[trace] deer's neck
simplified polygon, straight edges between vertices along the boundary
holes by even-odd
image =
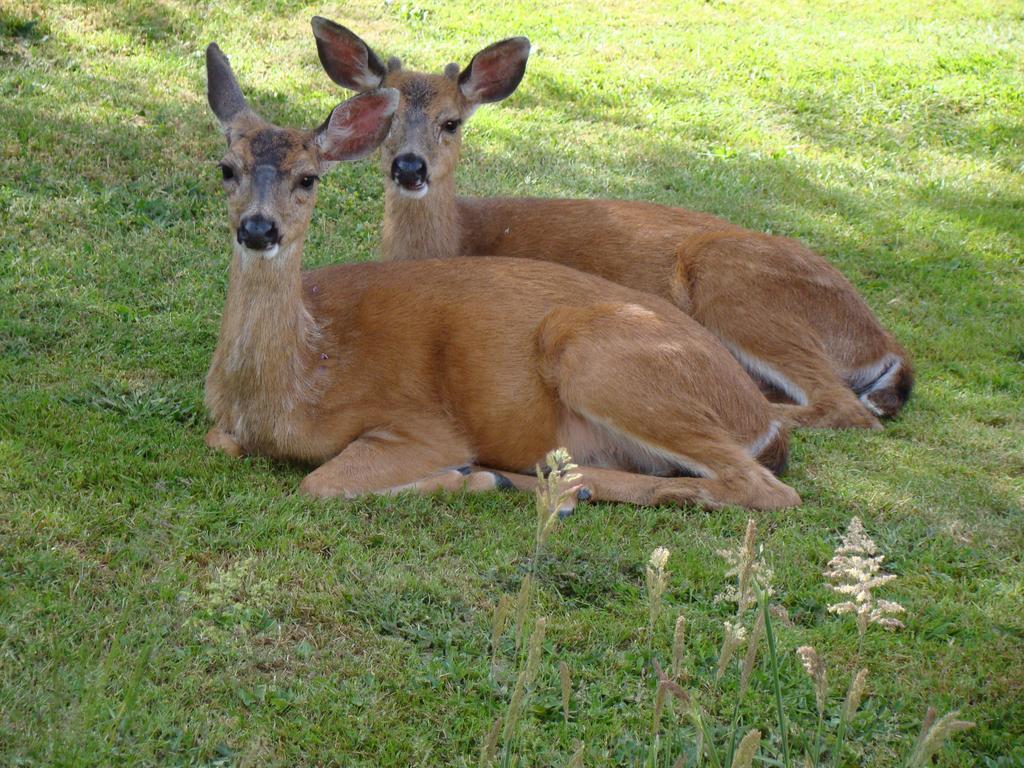
[[[454,178],[450,177],[444,181],[432,183],[427,195],[419,199],[413,199],[400,193],[390,181],[385,182],[385,211],[381,250],[382,258],[386,260],[453,257],[460,254],[461,238],[459,219],[457,210]]]
[[[311,368],[319,333],[316,322],[303,302],[300,265],[302,244],[296,244],[268,259],[248,253],[240,246],[235,246],[218,344],[207,380],[207,405],[215,419],[245,443],[268,450],[281,449],[287,438],[299,428],[304,415],[304,409],[313,399]]]

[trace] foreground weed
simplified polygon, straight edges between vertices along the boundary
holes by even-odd
[[[751,768],[755,756],[760,745],[761,733],[757,730],[751,730],[745,734],[737,749],[730,768]]]
[[[532,689],[539,668],[541,652],[546,629],[546,620],[543,616],[536,620],[530,639],[526,664],[519,673],[506,715],[503,730],[503,740],[507,751],[526,703],[526,697]]]
[[[686,623],[682,614],[677,618],[672,641],[671,677],[664,674],[656,658],[653,662],[657,679],[653,705],[652,739],[645,765],[660,765],[662,718],[670,696],[682,703],[682,713],[693,727],[698,761],[705,759],[712,768],[744,768],[752,765],[761,747],[761,731],[751,728],[741,737],[740,706],[748,691],[760,644],[766,644],[771,697],[773,701],[780,754],[760,757],[762,763],[792,768],[794,761],[790,722],[784,705],[779,645],[773,625],[771,570],[764,562],[756,543],[756,523],[750,519],[742,542],[737,548],[718,552],[728,564],[727,576],[736,579],[715,599],[736,603],[735,617],[724,622],[720,653],[714,668],[713,681],[686,691],[676,682],[682,678]],[[833,590],[850,598],[831,607],[834,614],[852,613],[857,617],[858,649],[869,626],[875,624],[891,632],[904,626],[894,615],[905,612],[897,602],[878,598],[875,591],[897,578],[881,570],[884,559],[858,519],[854,518],[829,564],[828,576]],[[805,745],[801,764],[815,768],[823,764],[829,696],[827,661],[813,646],[800,645],[795,652],[813,687],[817,718],[812,743]],[[723,753],[715,742],[716,729],[698,700],[697,687],[712,692],[721,691],[720,683],[745,643],[746,647],[740,666],[733,715]],[[907,768],[924,768],[948,738],[975,725],[951,713],[939,719],[931,709],[906,760]],[[865,694],[868,670],[861,668],[852,675],[840,713],[830,757],[834,768],[842,764],[843,747],[851,724]],[[661,547],[653,553],[646,569],[650,617],[656,617],[667,576],[668,551]],[[684,765],[685,754],[679,756],[675,764]]]
[[[869,624],[873,623],[891,631],[905,626],[895,615],[904,613],[904,608],[897,602],[876,598],[873,591],[895,580],[896,576],[882,571],[884,555],[879,554],[875,542],[867,535],[859,518],[854,516],[824,575],[832,582],[831,587],[835,592],[853,598],[830,605],[829,611],[840,615],[851,613],[855,615],[859,637],[862,641]]]
[[[762,639],[768,647],[769,674],[781,751],[774,759],[766,756],[761,761],[790,768],[793,764],[790,728],[782,694],[779,647],[773,626],[771,571],[763,561],[756,546],[756,523],[749,519],[743,542],[737,549],[718,552],[729,565],[727,575],[736,579],[716,599],[736,603],[734,620],[724,622],[721,647],[714,674],[715,686],[706,686],[714,691],[745,642],[746,648],[741,665],[734,712],[723,759],[714,741],[715,730],[694,691],[684,692],[675,681],[682,676],[686,621],[680,614],[673,632],[671,678],[663,674],[656,658],[654,662],[658,680],[655,692],[651,742],[647,765],[659,765],[660,733],[664,708],[671,693],[683,703],[683,713],[694,729],[698,759],[705,758],[712,768],[751,766],[760,747],[761,732],[750,729],[741,739],[740,706],[746,694]],[[904,626],[894,615],[904,611],[898,603],[878,598],[873,592],[896,578],[881,570],[884,559],[858,519],[854,519],[828,567],[833,590],[853,598],[833,606],[833,612],[856,614],[859,643],[872,623],[892,631]],[[803,645],[796,652],[813,686],[817,715],[813,740],[804,754],[804,765],[818,767],[822,762],[826,716],[829,694],[826,660],[813,646]],[[958,719],[955,712],[937,720],[931,710],[906,765],[915,768],[926,765],[945,740],[956,733],[973,727],[973,723]],[[867,669],[859,669],[852,676],[840,714],[832,756],[834,766],[840,766],[847,730],[861,703],[866,687]],[[666,581],[667,551],[658,548],[647,565],[649,609],[653,618],[660,607],[661,585]],[[748,631],[749,611],[754,610],[753,624]],[[680,755],[676,763],[681,766],[686,755]]]
[[[537,514],[536,549],[538,553],[557,524],[568,502],[574,498],[580,487],[577,483],[581,475],[575,472],[578,467],[573,462],[567,450],[562,447],[548,453],[545,460],[546,468],[537,467],[538,484],[535,503]]]
[[[537,516],[533,555],[529,571],[524,577],[514,604],[515,655],[517,659],[529,620],[533,591],[543,547],[558,524],[562,512],[578,490],[576,468],[566,450],[561,448],[547,454],[545,462],[547,469],[537,468],[538,484],[535,499]],[[525,661],[521,661],[512,694],[504,717],[495,721],[483,742],[479,764],[483,768],[493,765],[497,757],[499,735],[502,743],[501,765],[506,766],[520,763],[514,751],[516,728],[525,709],[539,671],[547,619],[540,617],[534,621]],[[503,594],[496,608],[492,623],[490,639],[492,674],[496,668],[498,648],[513,607],[511,599]],[[560,665],[563,717],[568,721],[571,684],[568,667],[563,661]],[[582,762],[582,747],[578,753]]]
[[[873,592],[895,580],[896,576],[882,570],[884,558],[858,518],[853,517],[824,574],[835,592],[853,598],[829,606],[830,613],[855,615],[858,635],[858,655],[869,626],[875,624],[890,632],[901,629],[905,624],[894,616],[905,613],[903,606],[893,601],[879,598]],[[955,711],[935,721],[936,710],[929,708],[919,736],[907,759],[907,766],[924,766],[951,735],[974,727],[974,723],[957,719]],[[808,760],[816,768],[821,762],[821,736],[828,691],[825,661],[812,646],[802,646],[797,652],[814,688],[819,717],[813,754]],[[853,674],[840,714],[831,764],[836,768],[841,764],[843,748],[850,722],[858,710],[866,685],[868,669],[861,669]]]
[[[935,708],[929,708],[924,721],[920,735],[914,749],[909,758],[907,764],[908,768],[922,768],[931,763],[931,759],[949,737],[958,732],[965,731],[975,727],[975,723],[957,719],[958,711],[951,712],[937,720]]]
[[[721,680],[737,649],[741,647],[746,639],[746,629],[740,624],[727,621],[724,624],[723,640],[715,675],[716,682]]]
[[[833,765],[838,766],[841,757],[843,744],[845,740],[847,726],[857,712],[865,690],[868,671],[867,669],[861,669],[853,674],[841,712],[837,731]],[[816,756],[815,766],[820,765],[820,751]]]
[[[737,603],[736,617],[741,617],[756,601],[754,590],[755,578],[765,590],[771,595],[772,572],[757,550],[756,543],[757,528],[755,522],[751,517],[748,521],[743,540],[738,548],[718,550],[717,554],[730,566],[725,574],[725,578],[736,577],[736,585],[730,584],[715,597],[715,601],[728,601]]]
[[[563,660],[559,664],[559,673],[561,689],[561,698],[563,717],[565,722],[569,722],[570,712],[571,682],[570,670],[568,666]]]
[[[490,641],[492,670],[495,665],[499,641],[506,628],[513,603],[511,599],[508,595],[502,595],[496,608],[492,621],[492,627]]]
[[[655,767],[658,763],[658,757],[660,749],[661,723],[666,703],[670,695],[681,705],[683,715],[696,725],[700,723],[700,712],[695,699],[678,684],[664,673],[656,657],[652,662],[657,682],[655,695],[652,725],[652,740],[648,755],[648,764]]]
[[[903,607],[895,602],[877,598],[872,592],[895,580],[896,575],[883,572],[884,555],[880,554],[876,544],[867,534],[860,519],[855,516],[850,522],[824,573],[832,590],[841,595],[853,598],[829,605],[829,611],[838,615],[855,614],[858,637],[858,660],[867,628],[874,623],[891,632],[903,627],[903,623],[893,616],[904,612]],[[836,733],[836,742],[833,752],[833,766],[839,766],[850,720],[856,713],[865,688],[868,671],[863,669],[854,674],[842,709]],[[817,744],[813,765],[820,765],[820,748]]]
[[[498,741],[502,731],[503,721],[503,717],[498,717],[494,721],[490,729],[483,742],[479,763],[479,768],[487,768],[493,764],[496,756]]]
[[[653,637],[655,625],[660,614],[662,603],[662,597],[667,585],[667,579],[665,569],[670,553],[667,548],[659,546],[651,554],[646,570],[646,581],[649,606],[649,631]]]
[[[739,687],[735,702],[726,752],[725,763],[730,764],[734,759],[734,752],[740,730],[739,712],[747,692],[749,681],[755,665],[759,646],[766,633],[766,615],[759,601],[759,595],[763,593],[766,600],[771,594],[772,572],[759,553],[756,542],[757,530],[755,521],[749,518],[744,537],[739,547],[731,550],[719,550],[718,555],[724,559],[729,567],[726,572],[726,578],[735,577],[735,585],[729,584],[723,592],[716,596],[716,601],[736,602],[736,614],[733,622],[725,622],[723,626],[723,639],[716,670],[715,682],[720,683],[733,656],[746,641],[747,646],[741,667]],[[748,620],[747,613],[756,608],[748,642],[745,624]]]
[[[825,665],[824,660],[812,646],[802,646],[797,649],[797,653],[804,668],[814,685],[815,698],[818,715],[818,719],[815,732],[813,764],[818,765],[820,760],[821,742],[825,711],[828,695],[827,671]]]
[[[560,448],[548,453],[545,460],[545,468],[537,467],[538,485],[535,494],[535,506],[537,515],[534,550],[529,572],[522,583],[516,605],[515,640],[517,653],[521,647],[526,620],[529,613],[536,573],[543,547],[550,535],[557,526],[569,501],[574,498],[580,486],[575,484],[580,477],[575,471],[576,467],[566,449]]]
[[[672,676],[678,683],[684,674],[685,652],[686,624],[685,615],[681,614],[676,619],[673,635],[671,665]]]

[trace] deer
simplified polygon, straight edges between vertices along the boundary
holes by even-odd
[[[788,434],[763,395],[714,336],[666,301],[556,264],[510,259],[458,259],[338,264],[302,271],[301,260],[321,177],[337,164],[366,157],[385,139],[400,98],[395,89],[371,89],[339,104],[316,130],[281,128],[259,116],[247,102],[226,56],[213,42],[206,50],[207,99],[228,144],[220,163],[231,241],[227,294],[205,386],[205,404],[212,421],[205,443],[231,456],[259,455],[314,467],[300,482],[300,492],[320,498],[444,490],[478,492],[502,488],[534,489],[537,479],[528,474],[552,448],[566,447],[582,468],[578,498],[650,505],[693,503],[714,509],[729,504],[764,510],[799,505],[798,493],[776,477],[788,454]]]
[[[796,240],[747,230],[706,213],[636,201],[591,199],[488,198],[456,196],[455,180],[464,124],[480,105],[504,100],[515,91],[524,76],[531,43],[524,37],[507,38],[476,53],[464,69],[450,62],[439,75],[407,70],[396,57],[385,62],[361,39],[347,28],[321,17],[312,18],[312,28],[321,65],[334,83],[356,92],[378,87],[394,87],[402,95],[390,132],[381,149],[381,167],[385,181],[385,210],[380,257],[390,260],[484,255],[552,261],[667,299],[716,335],[764,390],[778,402],[790,404],[783,417],[789,426],[882,429],[880,418],[894,417],[910,396],[914,375],[909,356],[890,332],[883,327],[849,281],[825,259]]]

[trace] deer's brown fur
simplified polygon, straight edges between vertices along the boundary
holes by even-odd
[[[876,318],[848,280],[827,261],[795,240],[752,232],[705,213],[635,201],[456,197],[454,176],[462,132],[447,133],[439,127],[445,119],[467,120],[478,105],[511,94],[522,76],[529,47],[524,38],[511,38],[483,49],[461,73],[449,64],[443,75],[407,71],[395,64],[375,76],[350,62],[378,61],[370,47],[348,30],[321,18],[312,22],[322,63],[336,83],[359,90],[358,78],[398,89],[403,97],[380,156],[386,180],[382,257],[387,260],[460,255],[513,257],[557,262],[670,300],[717,335],[758,382],[796,405],[786,411],[790,423],[804,426],[880,428],[877,416],[895,416],[909,395],[914,375],[906,352]],[[429,170],[429,190],[413,195],[387,177],[396,154],[420,154]]]
[[[800,498],[755,459],[779,466],[786,453],[787,436],[766,400],[714,337],[664,300],[559,266],[523,260],[487,259],[426,260],[410,263],[339,265],[301,272],[301,250],[317,193],[300,182],[325,172],[334,162],[361,156],[382,140],[398,94],[375,90],[344,103],[318,131],[291,131],[270,126],[245,106],[225,57],[212,45],[207,54],[210,101],[229,138],[227,191],[233,246],[228,296],[206,385],[206,401],[214,422],[206,443],[234,455],[255,453],[317,465],[301,484],[306,493],[322,496],[464,487],[480,491],[503,483],[502,470],[516,486],[548,450],[565,444],[583,467],[583,481],[595,498],[646,504],[692,501],[709,506],[728,504],[771,509],[798,504]],[[247,215],[271,218],[279,231],[280,245],[250,248],[244,234]]]

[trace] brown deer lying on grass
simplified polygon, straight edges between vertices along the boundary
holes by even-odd
[[[382,166],[386,179],[382,256],[386,260],[462,255],[520,257],[556,262],[668,299],[719,337],[756,381],[794,402],[786,418],[792,426],[881,428],[877,417],[895,416],[910,394],[913,376],[908,355],[876,318],[844,275],[796,240],[750,232],[708,214],[634,201],[456,197],[454,178],[461,140],[460,126],[480,104],[502,100],[514,92],[525,72],[530,43],[522,37],[501,41],[477,53],[464,70],[450,63],[439,76],[403,70],[397,58],[385,65],[369,47],[348,29],[317,16],[312,24],[320,59],[328,75],[341,86],[358,91],[384,86],[397,88],[402,96],[390,133],[382,148]]]
[[[800,503],[797,494],[757,461],[778,471],[787,457],[787,433],[772,418],[772,407],[716,338],[665,301],[557,265],[505,259],[427,260],[413,263],[335,265],[302,273],[300,261],[320,176],[337,162],[365,157],[385,136],[399,97],[393,89],[371,90],[336,107],[322,127],[311,131],[277,128],[249,109],[224,54],[212,43],[207,50],[208,100],[227,137],[228,149],[221,163],[234,251],[219,339],[206,382],[206,403],[214,421],[206,443],[234,455],[254,453],[318,465],[302,482],[302,490],[319,497],[441,488],[483,490],[509,483],[529,489],[536,480],[525,475],[549,450],[564,444],[582,466],[582,483],[594,498],[643,504],[692,501],[708,506],[788,507]]]

